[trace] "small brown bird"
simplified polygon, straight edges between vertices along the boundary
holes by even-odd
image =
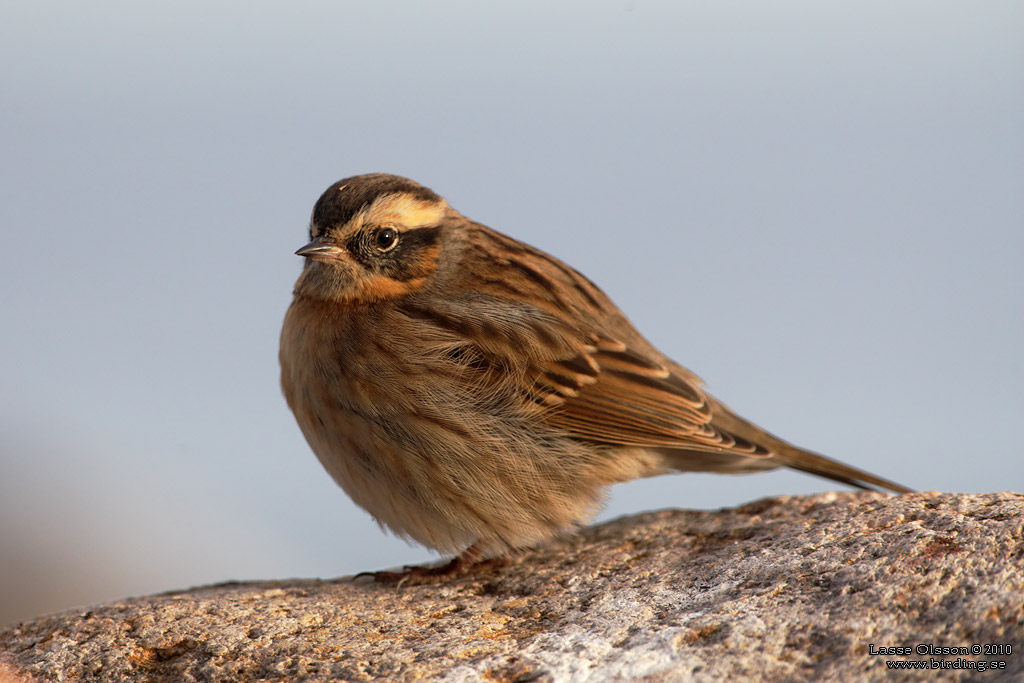
[[[744,420],[703,390],[701,379],[654,348],[597,286],[561,260],[462,216],[433,191],[406,178],[382,173],[350,177],[333,184],[316,202],[310,224],[310,242],[295,253],[306,259],[283,325],[280,353],[283,392],[310,446],[338,484],[385,528],[441,552],[461,553],[451,566],[533,544],[585,522],[599,509],[607,485],[677,471],[745,473],[787,466],[857,487],[909,491],[894,482],[794,446]]]

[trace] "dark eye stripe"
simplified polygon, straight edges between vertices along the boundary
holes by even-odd
[[[393,248],[382,252],[378,246],[377,237],[381,228],[374,227],[365,229],[349,238],[345,246],[353,258],[361,265],[368,270],[382,273],[395,280],[404,281],[424,276],[426,263],[422,260],[426,257],[425,251],[435,246],[440,238],[440,227],[434,226],[401,231],[394,229],[399,236],[397,243]]]
[[[429,253],[437,244],[440,238],[440,227],[423,227],[402,232],[397,245],[388,251],[382,252],[374,248],[374,253],[367,259],[372,263],[370,267],[396,281],[405,282],[427,276],[436,268],[437,253]]]
[[[401,233],[398,246],[393,253],[404,252],[417,252],[435,245],[440,238],[440,227],[435,226],[431,227],[423,227],[410,230]]]

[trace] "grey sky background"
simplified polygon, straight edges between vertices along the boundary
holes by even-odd
[[[333,576],[429,560],[430,554],[385,534],[332,483],[305,443],[278,388],[277,342],[312,204],[329,183],[371,170],[403,173],[435,189],[465,214],[562,257],[604,287],[655,345],[705,378],[710,390],[740,413],[785,438],[919,489],[974,492],[1024,489],[1024,5],[1018,2],[866,2],[290,3],[7,3],[0,29],[0,218],[5,246],[0,255],[0,624],[86,603],[231,579]],[[718,508],[762,497],[836,489],[837,485],[796,473],[743,476],[682,475],[616,486],[602,518],[664,507]]]

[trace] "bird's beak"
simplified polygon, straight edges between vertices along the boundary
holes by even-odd
[[[323,261],[342,258],[346,250],[336,244],[333,238],[322,236],[313,240],[296,251],[295,254],[300,256]]]

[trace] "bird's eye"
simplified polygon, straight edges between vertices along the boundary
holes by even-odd
[[[382,252],[386,252],[391,250],[397,245],[399,238],[399,233],[394,229],[389,227],[385,227],[377,230],[374,237],[374,242],[377,249]]]

